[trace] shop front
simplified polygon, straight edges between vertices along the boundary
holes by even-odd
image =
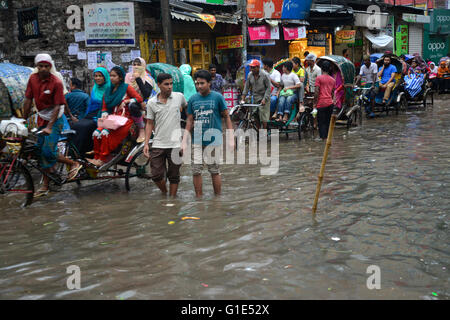
[[[305,52],[313,53],[318,57],[332,54],[332,34],[328,33],[324,30],[319,30],[308,30],[306,37],[290,41],[289,48],[289,58],[298,57],[304,62]]]
[[[424,25],[428,28],[431,21],[430,16],[420,15],[417,14],[403,13],[402,18],[399,23],[402,25],[408,25],[408,43],[409,41],[408,53],[412,55],[413,54],[417,53],[422,56],[423,55],[424,33]]]
[[[211,63],[219,64],[222,54],[216,57],[216,39],[223,35],[234,33],[238,33],[239,29],[237,17],[222,17],[217,15],[201,14],[197,14],[189,12],[182,12],[171,10],[172,20],[173,41],[175,65],[179,66],[183,64],[187,64],[191,65],[193,74],[196,70],[203,69],[208,69]],[[148,42],[149,50],[149,63],[154,63],[159,62],[166,63],[165,44],[162,34],[154,34]]]
[[[215,57],[217,60],[218,65],[217,66],[218,70],[216,71],[222,74],[228,79],[235,79],[237,71],[241,64],[241,57],[243,45],[243,34],[239,35],[227,36],[219,37],[215,38]]]

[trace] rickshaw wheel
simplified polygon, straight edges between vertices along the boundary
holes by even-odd
[[[362,112],[361,108],[358,108],[356,112],[357,112],[358,118],[357,116],[358,125],[361,126],[362,126],[363,113]]]
[[[408,103],[407,99],[405,95],[404,94],[401,98],[400,103],[400,110],[404,112],[406,112],[408,107]]]
[[[150,159],[144,156],[142,149],[134,156],[128,165],[125,176],[125,186],[127,191],[131,191],[130,183],[130,179],[135,177],[140,178],[150,179],[150,175],[146,172],[149,168]]]
[[[425,110],[429,107],[433,107],[434,103],[434,98],[433,93],[429,90],[426,91],[423,102],[424,110]],[[430,101],[431,99],[431,103]]]

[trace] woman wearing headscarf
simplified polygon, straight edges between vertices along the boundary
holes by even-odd
[[[72,125],[72,129],[78,132],[72,141],[80,153],[80,155],[84,157],[86,153],[93,149],[92,133],[97,129],[97,119],[101,116],[101,112],[103,101],[103,97],[105,93],[111,86],[110,77],[108,72],[104,67],[99,67],[94,70],[94,86],[91,92],[90,100],[84,118]]]
[[[142,110],[144,109],[148,99],[152,97],[157,94],[156,88],[158,88],[154,80],[146,70],[146,63],[144,59],[139,57],[133,61],[133,71],[127,74],[125,78],[125,83],[131,85],[142,98],[145,104],[140,109],[138,104],[132,105],[130,109],[131,116],[134,122],[139,129],[139,136],[136,142],[140,143],[144,141],[145,137],[145,130],[144,132],[145,124],[143,119]]]
[[[112,114],[118,115],[122,115],[128,118],[126,124],[115,130],[110,130],[100,127],[95,130],[93,135],[94,139],[94,160],[88,160],[93,164],[99,167],[109,160],[108,159],[111,152],[114,151],[127,136],[131,127],[133,122],[129,106],[134,103],[140,105],[143,103],[143,99],[133,87],[125,83],[125,72],[122,67],[116,65],[110,72],[111,87],[108,88],[103,97],[102,114],[103,119]]]
[[[430,70],[429,75],[428,79],[429,78],[432,84],[432,90],[437,90],[438,88],[438,81],[437,77],[438,73],[438,69],[434,62],[430,61],[429,63],[428,61],[429,68]]]

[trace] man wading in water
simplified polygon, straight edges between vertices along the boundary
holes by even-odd
[[[193,172],[193,179],[196,196],[200,198],[203,194],[202,189],[202,170],[205,163],[208,165],[208,170],[211,175],[215,195],[221,195],[221,180],[218,155],[221,153],[222,143],[222,118],[224,118],[228,130],[233,130],[232,124],[224,97],[220,94],[211,90],[211,74],[205,70],[200,70],[195,73],[194,78],[198,93],[191,97],[188,102],[186,130],[183,138],[182,147],[182,152],[185,153],[188,147],[187,142],[192,129],[194,128],[193,142],[194,146],[194,151],[192,168]],[[234,148],[234,135],[230,135],[228,143],[230,148]],[[204,152],[207,146],[214,146],[213,152]]]

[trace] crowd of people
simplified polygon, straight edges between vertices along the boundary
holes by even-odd
[[[74,78],[70,79],[70,93],[65,89],[61,75],[56,70],[52,58],[47,54],[38,54],[35,58],[35,69],[28,82],[24,101],[24,119],[30,115],[33,100],[38,113],[38,125],[43,134],[38,139],[40,166],[51,173],[57,161],[69,165],[68,181],[76,179],[83,165],[60,154],[57,145],[63,130],[69,128],[76,131],[73,142],[82,157],[86,157],[93,167],[100,168],[112,158],[111,154],[129,134],[132,127],[137,128],[137,143],[144,143],[144,154],[151,159],[152,179],[162,192],[176,195],[180,178],[180,165],[175,163],[172,158],[176,153],[180,156],[187,152],[189,133],[195,128],[202,128],[200,136],[194,131],[193,140],[194,156],[203,155],[203,150],[210,145],[219,147],[223,142],[221,137],[210,138],[204,135],[209,128],[221,131],[223,118],[227,129],[234,129],[223,94],[225,81],[217,71],[216,65],[210,65],[209,70],[199,70],[191,77],[192,67],[184,64],[179,68],[184,80],[184,93],[173,92],[173,77],[166,73],[159,74],[156,81],[146,69],[146,61],[141,58],[134,59],[131,72],[126,73],[122,67],[116,66],[109,71],[102,67],[96,68],[93,72],[94,85],[89,95],[82,90],[81,80]],[[320,68],[316,63],[317,56],[306,51],[303,66],[300,58],[295,57],[283,63],[281,73],[275,67],[272,59],[253,60],[249,63],[250,69],[240,100],[259,104],[257,120],[260,128],[267,129],[270,119],[282,125],[286,124],[297,103],[299,112],[296,117],[304,110],[305,96],[313,97],[313,107],[316,112],[320,139],[326,140],[332,113],[342,107],[345,91],[342,75],[330,61],[323,61]],[[407,89],[413,96],[417,90],[417,80],[428,78],[434,87],[442,91],[450,89],[449,57],[442,58],[438,68],[433,62],[428,64],[417,54],[410,62],[402,55],[403,74]],[[357,80],[363,82],[371,88],[370,95],[373,99],[380,89],[385,90],[383,102],[387,100],[395,83],[396,68],[392,64],[387,54],[380,68],[370,60],[370,56],[365,56]],[[207,163],[212,178],[215,194],[221,194],[220,168],[214,159],[195,159],[192,166],[194,187],[197,196],[202,196],[202,164]],[[49,180],[44,176],[43,182],[35,197],[48,195],[49,191]],[[113,128],[106,125],[112,115],[127,120]],[[183,114],[186,121],[186,134],[182,137],[180,124]],[[234,140],[226,142],[234,148]],[[153,143],[151,149],[148,144],[153,136]],[[166,186],[166,179],[170,182],[169,191]],[[367,110],[369,115],[373,117],[373,110]],[[180,135],[173,134],[179,130]]]
[[[63,130],[70,128],[76,132],[73,142],[82,156],[95,168],[99,169],[112,158],[112,153],[129,134],[134,124],[139,131],[136,135],[138,143],[145,142],[144,155],[150,158],[152,178],[162,192],[175,196],[180,178],[180,164],[176,164],[172,158],[174,154],[185,154],[190,137],[181,135],[181,114],[185,113],[187,118],[186,125],[187,133],[194,128],[202,127],[201,131],[194,131],[193,141],[195,158],[192,167],[195,192],[199,198],[202,194],[202,180],[201,176],[203,164],[207,162],[212,178],[215,194],[221,194],[221,181],[219,164],[214,157],[211,162],[204,161],[202,151],[209,145],[221,145],[223,140],[216,138],[211,140],[207,135],[208,129],[215,129],[222,132],[222,119],[224,118],[227,129],[233,128],[226,103],[222,94],[224,82],[222,77],[215,72],[216,68],[213,64],[208,70],[199,70],[191,77],[191,66],[183,65],[179,68],[185,80],[183,93],[173,92],[173,77],[166,73],[160,73],[155,81],[146,69],[145,61],[140,57],[133,61],[132,72],[126,73],[121,66],[115,66],[109,71],[102,67],[98,67],[93,71],[94,85],[90,95],[82,91],[80,79],[70,78],[70,93],[64,87],[64,80],[56,70],[51,56],[47,54],[40,54],[35,57],[35,70],[28,81],[25,97],[23,118],[29,119],[33,103],[37,110],[39,132],[37,147],[40,167],[49,173],[53,172],[57,161],[69,165],[68,181],[75,180],[84,165],[59,153],[58,143],[61,139]],[[49,194],[49,179],[44,175],[43,182],[34,197],[41,197]],[[234,140],[227,143],[234,149]],[[152,148],[148,143],[153,135]],[[116,123],[112,128],[108,119]],[[170,184],[168,191],[166,185],[166,179]]]

